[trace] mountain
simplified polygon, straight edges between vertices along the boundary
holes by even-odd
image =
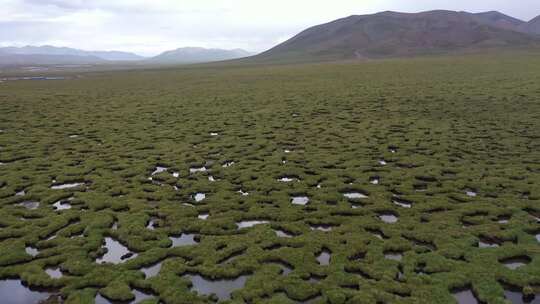
[[[92,56],[59,55],[52,55],[30,54],[11,54],[0,51],[0,66],[12,66],[35,65],[53,65],[62,64],[66,65],[87,64],[92,64],[105,63],[106,61],[100,58]]]
[[[537,16],[537,17],[522,25],[520,29],[524,32],[532,34],[540,35],[540,16]]]
[[[65,47],[45,46],[27,46],[23,47],[10,47],[0,48],[0,53],[18,55],[42,55],[65,56],[90,57],[95,57],[109,61],[135,61],[144,59],[144,57],[132,53],[115,51],[87,51]]]
[[[474,50],[490,47],[517,47],[535,45],[540,44],[540,38],[508,28],[521,25],[521,21],[495,12],[491,12],[480,14],[439,10],[418,13],[402,13],[388,11],[370,15],[355,15],[307,29],[289,40],[255,57],[251,60],[266,61],[309,61],[332,60],[362,58],[379,58],[444,53],[465,50]]]
[[[194,63],[211,62],[235,59],[251,56],[253,54],[241,49],[228,50],[218,49],[208,49],[196,47],[188,47],[184,48],[180,48],[175,50],[165,52],[148,60],[148,62],[163,64],[185,64]]]
[[[474,18],[477,22],[496,27],[516,31],[520,31],[520,27],[527,23],[521,20],[501,13],[496,11],[490,11],[488,12],[479,13],[475,14],[472,14]]]

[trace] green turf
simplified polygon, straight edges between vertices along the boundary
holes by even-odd
[[[196,295],[185,275],[194,274],[220,279],[249,275],[245,288],[234,291],[230,303],[295,303],[315,298],[314,303],[456,303],[450,290],[469,286],[485,303],[504,303],[503,282],[534,294],[540,285],[540,246],[535,236],[540,228],[540,57],[532,53],[285,66],[205,67],[159,70],[91,73],[70,80],[5,82],[0,84],[0,251],[0,278],[18,277],[32,286],[55,287],[69,303],[92,303],[97,292],[112,300],[130,300],[132,287],[150,291],[165,304],[211,303],[214,298]],[[108,235],[137,253],[137,257],[116,265],[99,265],[95,261],[103,252],[100,248]],[[168,237],[183,232],[201,236],[198,245],[172,248]],[[517,256],[529,257],[530,263],[517,269],[507,269],[500,261]],[[159,275],[147,280],[139,269],[163,261]],[[57,281],[46,276],[45,267],[59,265],[65,274]],[[245,220],[264,220],[270,223],[239,230],[235,223]],[[55,211],[52,204],[72,196],[71,210]],[[79,182],[84,186],[61,190],[50,189],[52,183]],[[320,266],[315,257],[324,250],[332,252],[329,266]],[[352,202],[342,195],[347,192],[359,192],[369,197]],[[32,211],[16,204],[25,201],[39,201],[40,207]],[[479,239],[499,242],[498,248],[478,248]],[[307,206],[291,204],[292,196],[309,196]],[[395,224],[384,223],[378,216],[387,213],[399,217]],[[404,254],[401,261],[385,259],[384,254],[392,251]],[[33,258],[25,253],[25,245],[39,249],[40,254]],[[279,264],[289,265],[294,270],[286,276],[281,274]],[[413,206],[407,209],[392,202],[397,197]],[[191,196],[201,191],[207,198],[196,203]],[[167,171],[150,177],[156,166],[168,167]],[[206,166],[207,172],[190,173],[189,168]],[[295,237],[277,237],[275,230],[283,230]],[[311,230],[318,225],[330,226],[332,231]],[[152,217],[157,224],[154,230],[145,228]],[[296,179],[288,183],[277,180],[288,176]],[[475,191],[477,196],[467,196],[466,191]],[[197,218],[208,212],[207,221]],[[379,184],[369,182],[378,176]],[[24,189],[26,195],[14,195]]]

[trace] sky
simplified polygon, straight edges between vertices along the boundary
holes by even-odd
[[[244,0],[58,0],[0,0],[0,46],[50,45],[71,47],[88,50],[111,50],[130,51],[146,56],[152,56],[167,50],[190,46],[227,49],[240,48],[254,52],[261,52],[290,38],[305,28],[355,14],[367,14],[388,10],[407,12],[416,12],[435,9],[444,9],[475,12],[496,10],[526,21],[540,15],[540,0],[332,0],[274,0],[270,1]]]

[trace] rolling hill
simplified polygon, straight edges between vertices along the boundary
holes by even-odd
[[[184,48],[180,48],[175,50],[165,52],[146,61],[161,64],[183,64],[194,63],[211,62],[235,59],[251,56],[253,54],[241,49],[228,50],[218,49],[209,49],[197,47],[188,47]]]
[[[308,61],[331,60],[362,58],[377,58],[398,57],[416,55],[446,53],[462,50],[475,50],[484,48],[515,47],[538,45],[540,41],[539,37],[518,31],[517,28],[524,26],[524,22],[497,12],[490,12],[478,14],[440,10],[417,13],[402,13],[388,11],[370,15],[355,15],[307,29],[289,40],[253,58],[260,61]]]
[[[540,16],[537,16],[537,17],[524,24],[521,25],[520,28],[521,31],[532,34],[540,35]]]

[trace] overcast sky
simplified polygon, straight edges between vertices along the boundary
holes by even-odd
[[[527,21],[540,14],[540,0],[325,0],[276,0],[268,1],[246,0],[0,0],[0,46],[49,45],[65,46],[91,50],[115,50],[132,51],[144,55],[154,55],[163,51],[186,46],[197,46],[217,48],[241,48],[251,51],[263,51],[291,37],[307,27],[354,14],[364,14],[387,10],[414,12],[435,9],[465,10],[473,12],[496,10]]]

